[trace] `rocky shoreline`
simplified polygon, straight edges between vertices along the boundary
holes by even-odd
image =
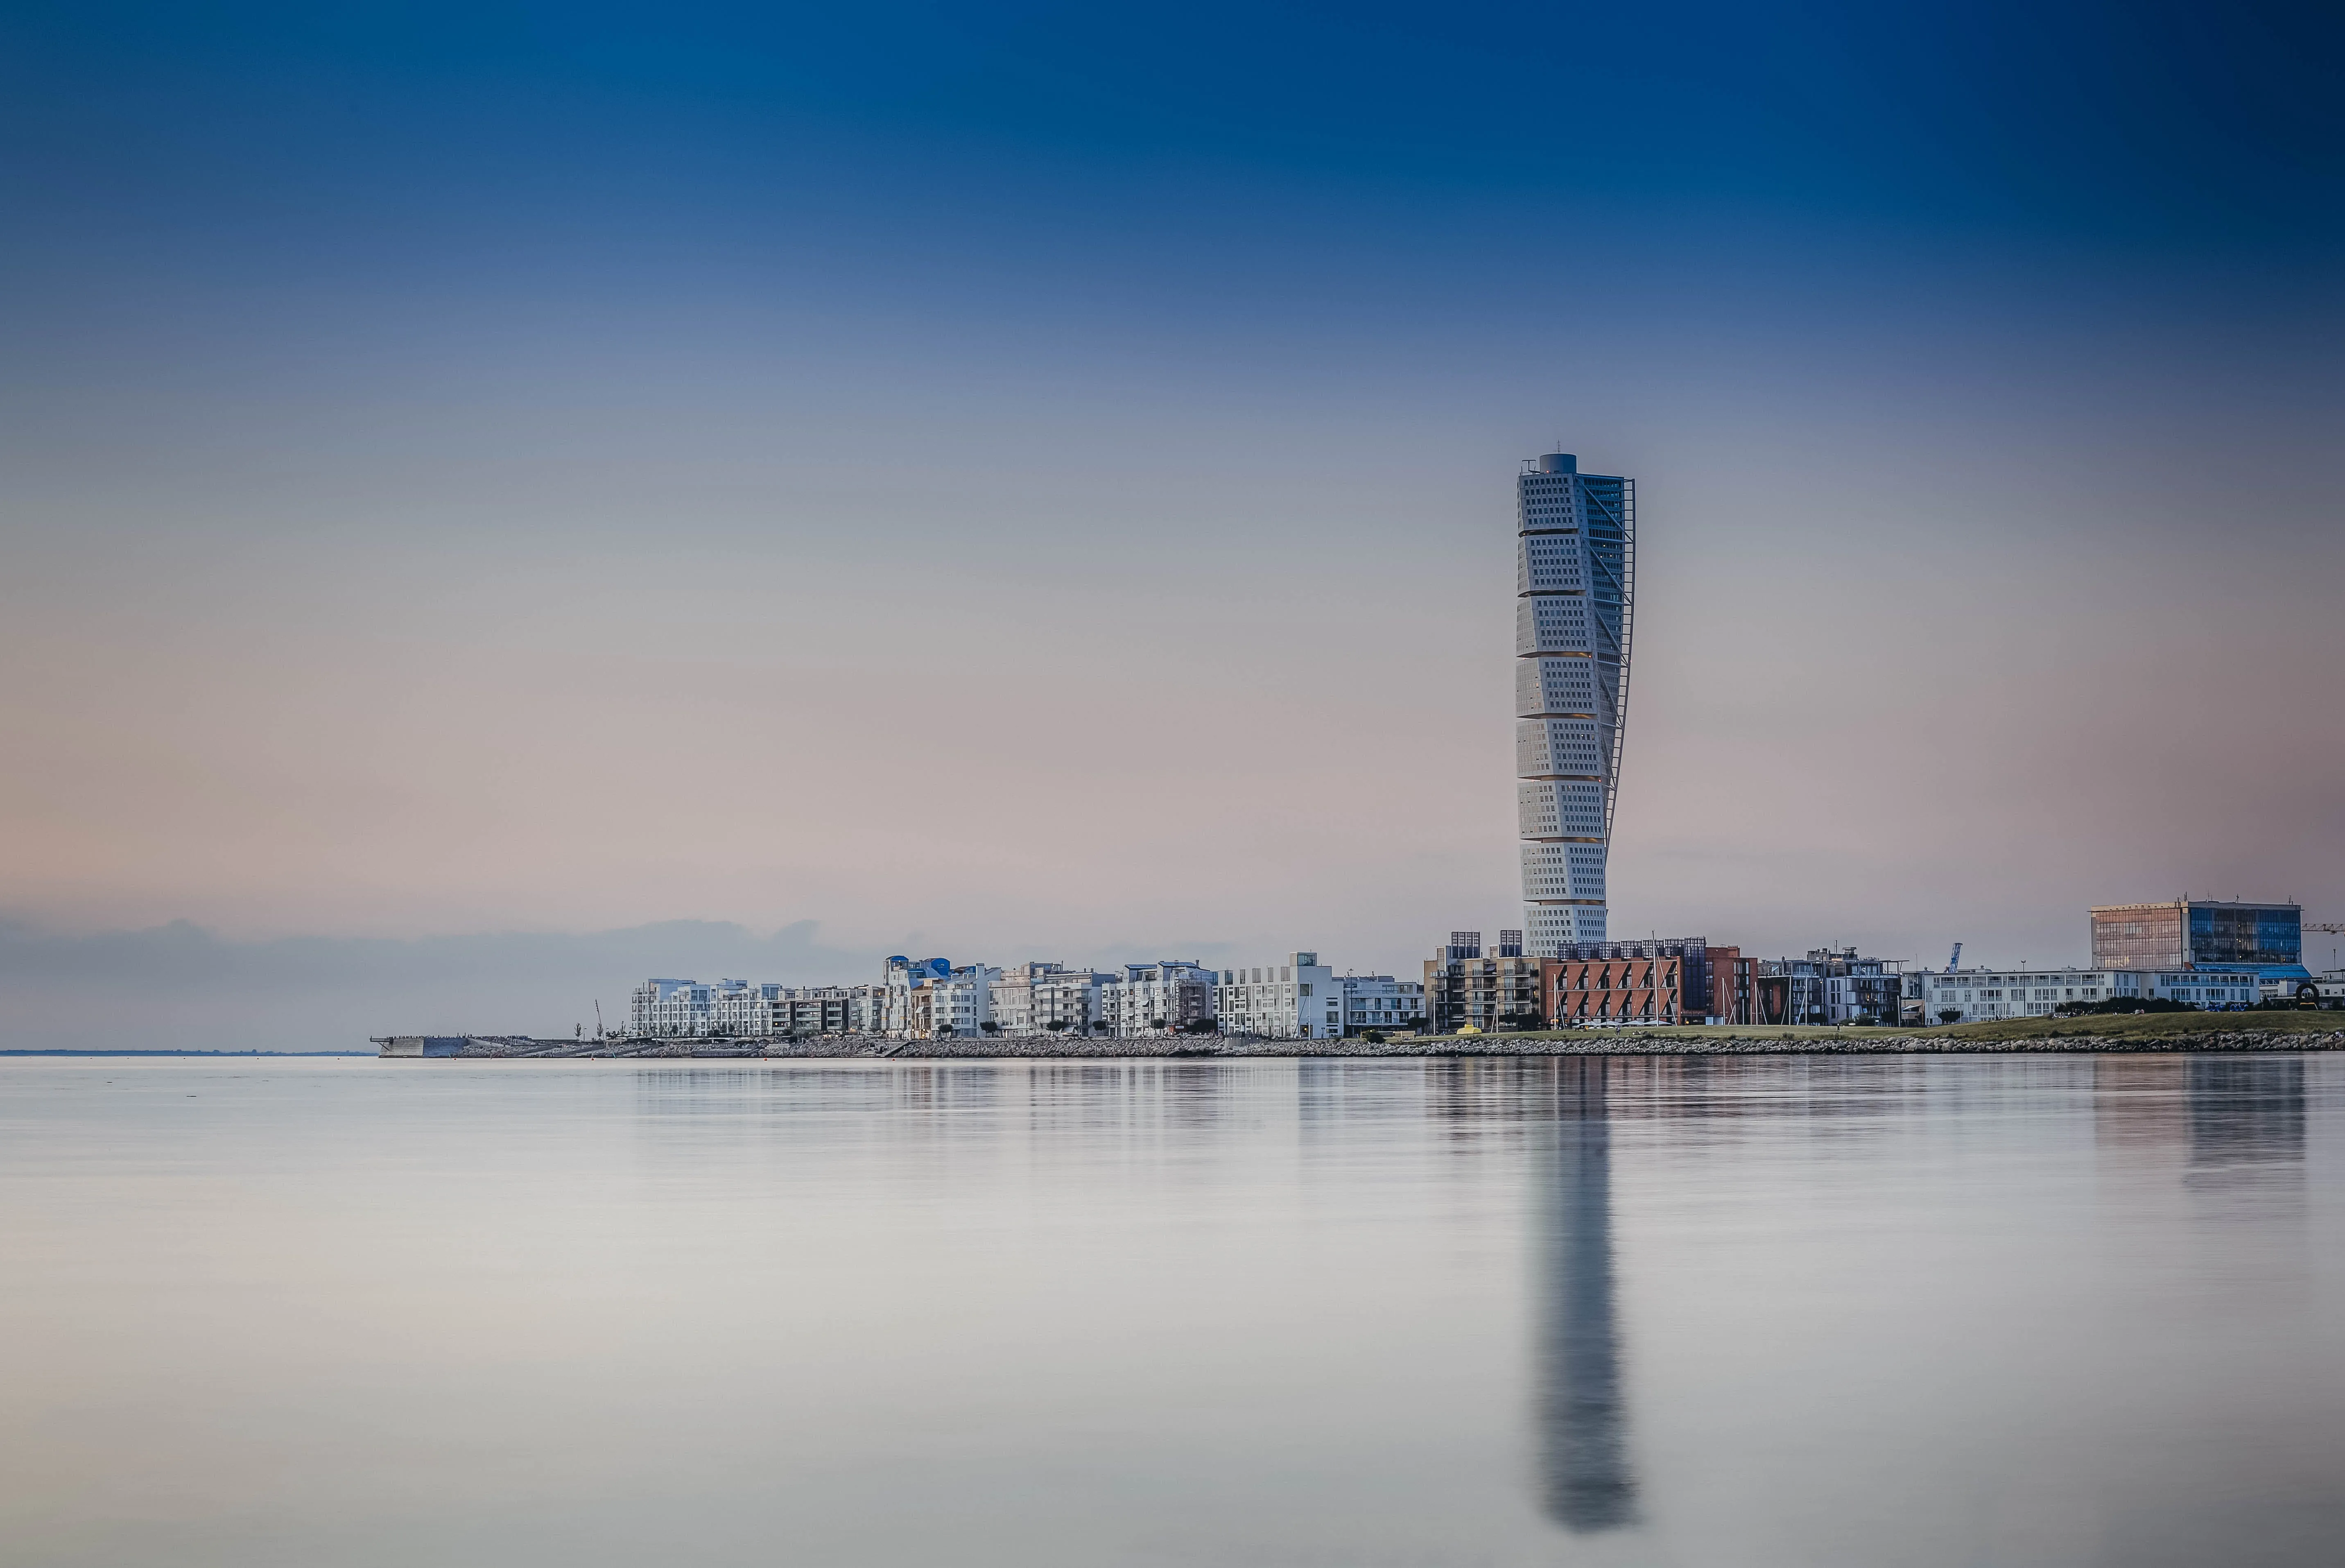
[[[1242,1036],[1156,1036],[1129,1039],[995,1036],[917,1040],[848,1035],[766,1040],[692,1039],[585,1042],[483,1036],[451,1037],[437,1050],[395,1049],[392,1040],[382,1040],[381,1055],[465,1059],[587,1060],[989,1059],[1151,1059],[1515,1057],[1650,1055],[2273,1053],[2345,1050],[2345,1029],[2318,1032],[2240,1029],[2147,1033],[2088,1033],[1999,1039],[1927,1032],[1836,1036],[1593,1031],[1563,1035],[1498,1035],[1303,1041]]]

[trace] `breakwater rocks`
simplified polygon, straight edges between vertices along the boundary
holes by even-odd
[[[2296,1052],[2345,1050],[2345,1030],[2215,1029],[1996,1036],[1935,1032],[1752,1033],[1703,1030],[1578,1031],[1558,1035],[1405,1036],[1376,1043],[1362,1039],[1303,1041],[1232,1035],[1151,1037],[1126,1039],[1002,1036],[913,1040],[851,1035],[764,1040],[699,1039],[582,1041],[473,1036],[428,1037],[381,1037],[382,1055],[469,1059],[677,1059],[711,1060],[882,1058],[907,1059],[1221,1059],[1295,1057],[1491,1057],[1661,1055]]]

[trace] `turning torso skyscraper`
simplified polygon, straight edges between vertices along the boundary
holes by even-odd
[[[1606,869],[1628,690],[1634,575],[1634,482],[1623,477],[1580,474],[1572,454],[1541,455],[1519,475],[1516,697],[1519,828],[1528,955],[1552,956],[1559,943],[1607,940]]]

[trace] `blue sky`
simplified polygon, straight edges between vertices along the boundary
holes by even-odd
[[[243,227],[302,219],[296,252],[425,212],[452,228],[518,230],[563,213],[585,229],[662,209],[752,227],[787,219],[775,203],[814,197],[832,225],[990,237],[1005,256],[1055,250],[1048,218],[1078,219],[1079,249],[1133,237],[1170,244],[1168,256],[1320,249],[1342,239],[1303,214],[1281,235],[1263,210],[1302,194],[1421,235],[1449,221],[1581,198],[1618,220],[1756,219],[1792,227],[1864,224],[1932,239],[1985,236],[2181,256],[2322,255],[2335,242],[2337,19],[2318,6],[1970,5],[1899,6],[15,6],[8,33],[15,173],[21,190],[121,224],[207,234],[231,249]],[[1533,208],[1532,229],[1586,233],[1585,215]]]
[[[2190,891],[2345,901],[2334,708],[2340,148],[2340,22],[2311,6],[1870,7],[15,6],[0,23],[0,708],[25,760],[0,787],[5,917],[63,934],[197,922],[242,941],[603,932],[690,919],[821,930],[826,952],[928,948],[996,961],[1321,951],[1363,966],[1402,966],[1452,924],[1507,924],[1514,891],[1507,708],[1509,474],[1554,442],[1640,482],[1645,527],[1639,663],[1613,873],[1616,922],[1793,951],[1830,939],[1934,961],[1956,936],[1993,961],[2081,959],[2084,903]]]

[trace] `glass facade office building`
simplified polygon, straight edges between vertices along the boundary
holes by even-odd
[[[2095,907],[2091,911],[2093,960],[2095,968],[2137,970],[2172,967],[2254,966],[2259,969],[2289,969],[2301,966],[2301,909],[2295,903],[2253,903],[2186,899],[2172,901]]]
[[[1518,818],[1528,952],[1552,958],[1562,945],[1607,940],[1607,866],[1629,683],[1634,575],[1634,481],[1623,477],[1580,474],[1571,454],[1551,453],[1538,458],[1518,478],[1518,567],[1516,697]]]

